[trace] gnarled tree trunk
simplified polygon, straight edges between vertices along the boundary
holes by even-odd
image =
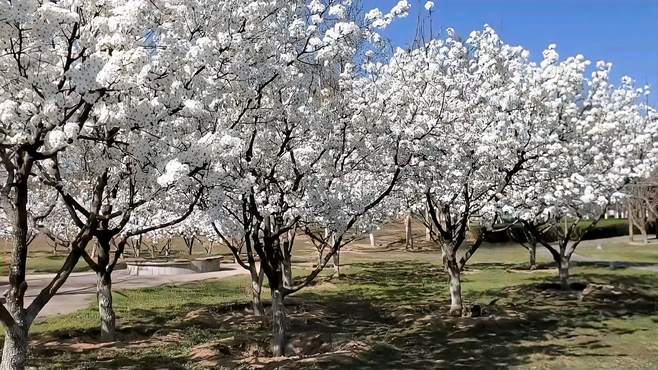
[[[294,234],[295,233],[291,232],[286,233],[287,237],[281,240],[282,250],[282,266],[281,266],[283,274],[283,288],[290,288],[293,286],[292,265],[292,245],[294,238]]]
[[[317,251],[318,251],[318,255],[317,266],[321,266],[323,262],[324,248],[318,248]]]
[[[115,341],[115,336],[116,317],[113,309],[112,288],[112,281],[111,276],[112,272],[109,268],[110,260],[111,238],[105,237],[97,237],[98,245],[98,259],[95,268],[97,279],[97,300],[99,312],[101,328],[101,341]]]
[[[115,331],[116,317],[113,309],[112,290],[112,285],[111,274],[107,272],[97,272],[97,297],[99,312],[101,323],[101,341],[111,341],[115,340],[116,330]]]
[[[283,270],[283,286],[286,288],[292,288],[293,284],[292,271],[291,261],[289,260],[284,260],[282,268]]]
[[[208,255],[212,255],[214,243],[213,241],[209,241],[204,247],[207,256]]]
[[[425,221],[426,225],[425,230],[425,238],[428,243],[432,240],[432,230],[433,232],[432,226],[433,226],[431,217],[428,209],[426,207],[425,214]]]
[[[24,297],[27,286],[25,276],[28,248],[28,225],[27,221],[28,215],[27,209],[28,197],[28,181],[31,165],[28,159],[16,174],[15,184],[15,200],[9,207],[13,208],[12,226],[14,239],[10,258],[8,278],[10,287],[6,299],[6,310],[3,314],[11,317],[3,318],[5,329],[5,339],[0,369],[5,370],[24,369],[27,360],[28,348],[27,342],[29,327],[31,323],[26,317],[24,306]],[[5,202],[10,203],[6,197]]]
[[[188,253],[188,255],[192,255],[194,243],[196,238],[193,236],[190,237],[186,236],[182,236],[182,238],[186,246]]]
[[[6,329],[2,356],[2,361],[0,365],[0,370],[20,370],[24,369],[27,361],[28,351],[28,342],[27,344],[29,324],[17,322],[16,324]]]

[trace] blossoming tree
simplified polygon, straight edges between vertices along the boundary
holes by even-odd
[[[414,114],[418,116],[415,125],[399,128],[405,130],[428,131],[419,135],[413,148],[413,169],[407,177],[405,184],[417,194],[416,213],[421,214],[426,208],[430,216],[421,218],[430,231],[430,238],[441,248],[444,266],[449,276],[451,300],[450,314],[458,315],[462,314],[461,274],[471,256],[477,251],[482,241],[482,227],[491,228],[496,216],[496,204],[517,175],[538,159],[537,148],[547,145],[547,138],[552,129],[551,123],[544,120],[548,102],[541,94],[541,89],[534,89],[535,69],[524,49],[504,44],[492,28],[485,26],[483,31],[473,33],[464,41],[451,30],[447,40],[433,40],[423,47],[409,51],[398,51],[388,64],[385,75],[397,89],[406,91],[404,103],[414,107]]]
[[[10,287],[5,306],[0,307],[0,317],[6,328],[1,369],[19,369],[24,368],[27,354],[27,334],[30,326],[38,313],[64,282],[80,257],[92,236],[88,230],[99,222],[95,214],[89,217],[71,242],[70,252],[58,274],[26,308],[24,297],[26,287],[25,272],[30,231],[28,201],[33,190],[36,186],[34,174],[50,167],[48,163],[56,163],[61,152],[81,138],[80,134],[90,122],[92,113],[98,105],[116,98],[116,75],[132,76],[141,63],[133,64],[143,48],[144,30],[135,26],[140,15],[138,2],[124,3],[111,1],[102,3],[73,1],[41,2],[28,0],[17,2],[0,2],[0,121],[2,125],[0,136],[0,152],[3,173],[2,208],[12,226],[13,241],[9,275]],[[89,206],[94,212],[99,210],[101,199],[91,196]]]
[[[340,211],[338,205],[351,200],[349,183],[361,179],[357,173],[366,174],[364,155],[374,158],[361,144],[376,138],[376,130],[361,129],[358,116],[353,120],[350,115],[356,110],[348,97],[352,89],[351,82],[358,72],[354,64],[355,56],[365,41],[376,44],[382,41],[373,29],[384,27],[396,17],[404,15],[408,5],[405,0],[385,14],[379,11],[369,12],[364,26],[349,18],[353,14],[351,1],[300,1],[280,2],[258,1],[247,4],[235,1],[179,4],[175,12],[185,21],[168,23],[162,27],[162,45],[181,48],[196,58],[186,68],[197,72],[201,82],[193,88],[201,92],[188,102],[196,111],[196,129],[188,133],[198,144],[179,157],[181,162],[190,166],[209,159],[210,171],[204,182],[208,190],[207,213],[219,237],[232,251],[239,263],[251,272],[254,288],[254,310],[259,314],[260,270],[267,279],[272,295],[274,353],[279,355],[285,352],[285,322],[284,297],[308,284],[321,270],[337,248],[333,246],[323,262],[298,286],[293,286],[290,271],[291,251],[295,231],[312,216],[316,220],[322,217],[334,223],[336,246],[343,242],[340,234],[347,232],[360,216],[381,200],[398,176],[393,156],[384,162],[391,174],[383,187],[373,186],[373,191],[357,204],[359,210],[340,220],[327,214],[318,215],[323,210]],[[380,142],[375,148],[386,147]],[[319,203],[331,200],[334,204]]]
[[[640,101],[645,91],[635,87],[631,78],[625,76],[619,86],[614,86],[609,80],[611,64],[599,61],[595,70],[585,84],[576,84],[575,93],[567,100],[558,100],[566,94],[556,94],[556,118],[561,124],[555,134],[560,137],[552,153],[545,153],[542,167],[532,167],[521,188],[514,186],[510,196],[518,202],[512,205],[526,230],[549,251],[558,267],[561,287],[569,289],[569,263],[577,247],[585,236],[605,215],[610,205],[618,202],[626,196],[624,189],[631,181],[648,176],[657,164],[658,128],[654,113]],[[552,56],[544,65],[544,75],[560,75],[565,66],[557,62],[557,52],[550,50]],[[547,241],[542,232],[540,225],[550,225],[558,237],[556,246]],[[590,220],[586,226],[582,228],[581,221]]]

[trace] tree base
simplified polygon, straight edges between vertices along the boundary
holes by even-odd
[[[461,306],[457,307],[451,307],[449,311],[449,316],[454,317],[460,317],[462,316],[462,312],[463,310]]]

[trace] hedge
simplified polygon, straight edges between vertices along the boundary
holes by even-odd
[[[598,222],[597,225],[586,234],[583,239],[586,240],[607,238],[628,235],[628,219],[603,219]],[[509,237],[508,233],[506,232],[487,232],[485,235],[485,241],[492,243],[503,243],[512,241]],[[579,223],[577,233],[583,232],[593,221],[584,220]],[[523,236],[521,224],[514,224],[511,228],[515,235]],[[557,240],[557,234],[554,232],[549,232],[546,236],[548,240],[552,242]],[[654,229],[654,225],[648,225],[647,229],[650,234]],[[496,225],[497,229],[507,226],[504,224]],[[636,233],[639,234],[639,230],[636,229]]]

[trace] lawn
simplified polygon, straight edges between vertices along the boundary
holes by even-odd
[[[319,283],[287,300],[292,358],[285,360],[269,358],[269,323],[253,317],[248,313],[249,281],[242,277],[178,287],[132,290],[115,293],[115,304],[119,319],[120,341],[109,345],[96,342],[98,317],[93,307],[70,315],[56,317],[37,323],[33,329],[32,363],[46,369],[145,368],[199,369],[206,368],[275,368],[283,364],[286,369],[430,369],[436,368],[643,369],[658,367],[658,273],[628,267],[618,268],[588,262],[573,268],[573,280],[614,287],[584,295],[546,290],[542,286],[555,280],[556,271],[546,268],[531,272],[524,270],[526,251],[517,246],[484,246],[463,276],[464,297],[469,305],[479,304],[485,312],[483,317],[450,318],[446,316],[448,300],[445,274],[437,263],[441,257],[433,251],[408,252],[390,245],[371,249],[356,245],[343,252],[343,277],[330,279],[325,273]],[[639,246],[631,252],[622,245],[605,245],[616,262],[637,263],[638,252],[651,254],[655,246]],[[298,276],[308,271],[303,267],[295,271]]]
[[[654,239],[650,240],[650,244],[646,245],[640,242],[629,243],[626,236],[625,237],[612,238],[609,242],[602,243],[601,241],[585,241],[582,245],[577,248],[576,253],[589,259],[600,261],[629,263],[638,265],[647,264],[658,264],[658,242]]]
[[[48,273],[54,273],[58,272],[65,260],[67,252],[61,248],[54,255],[51,249],[43,238],[38,238],[31,243],[29,249],[29,254],[27,260],[27,274]],[[5,240],[0,240],[0,276],[7,275],[8,264],[10,257],[10,252],[9,241]],[[90,269],[82,258],[74,269],[74,272],[87,271]]]
[[[36,274],[57,273],[66,259],[69,252],[61,248],[54,254],[51,248],[43,238],[36,238],[30,245],[29,249],[30,251],[27,260],[27,274]],[[5,275],[7,270],[10,256],[10,250],[7,239],[0,241],[0,276]],[[178,239],[174,239],[172,243],[172,256],[184,258],[190,257],[182,240]],[[85,261],[81,258],[72,272],[90,271],[90,268]],[[206,256],[204,249],[197,243],[193,251],[193,257],[201,257]],[[227,248],[218,246],[213,249],[213,254],[220,254],[228,256],[230,253]],[[149,257],[150,254],[144,246],[142,252],[144,257]],[[92,253],[93,243],[90,243],[87,248],[88,253]],[[121,262],[117,268],[125,267]],[[126,253],[132,252],[129,248]]]

